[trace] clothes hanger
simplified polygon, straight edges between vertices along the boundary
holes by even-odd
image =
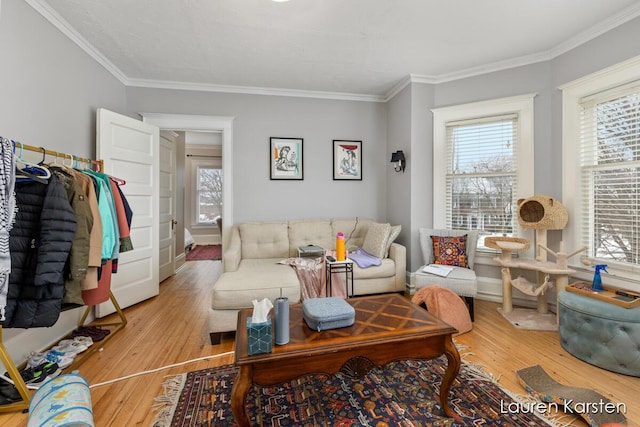
[[[55,153],[54,161],[48,165],[51,166],[56,166],[61,167],[65,169],[68,169],[68,166],[64,163],[64,153],[61,154],[63,154],[62,157],[63,160],[61,162],[60,159],[60,155],[61,153],[55,152]]]
[[[107,175],[110,179],[114,181],[118,186],[122,186],[126,184],[126,180],[109,175]]]
[[[16,181],[23,182],[26,180],[30,180],[45,184],[47,184],[51,174],[50,170],[43,166],[38,164],[34,164],[23,159],[22,156],[24,151],[24,147],[22,143],[17,141],[13,141],[14,145],[14,156],[15,154],[15,150],[18,144],[20,145],[20,151],[16,158]],[[18,167],[18,163],[25,165],[22,169]]]

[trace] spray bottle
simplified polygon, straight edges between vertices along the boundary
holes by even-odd
[[[602,285],[602,281],[600,271],[602,270],[607,273],[609,272],[606,269],[607,265],[605,264],[600,264],[595,266],[595,271],[592,286],[592,290],[595,291],[603,291],[605,290],[603,286]]]

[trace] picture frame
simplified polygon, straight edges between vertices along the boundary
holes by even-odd
[[[333,140],[333,180],[362,180],[362,141],[358,140]]]
[[[270,171],[270,180],[303,180],[303,138],[275,137],[270,137],[270,151],[269,155]]]

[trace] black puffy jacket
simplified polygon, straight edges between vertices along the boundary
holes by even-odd
[[[18,328],[47,327],[55,324],[60,314],[64,288],[64,272],[76,228],[76,218],[68,200],[66,190],[54,173],[46,184],[31,181],[25,182],[16,182],[15,192],[18,210],[15,223],[10,233],[11,272],[9,276],[9,284],[6,313],[6,320],[1,324],[6,328]]]

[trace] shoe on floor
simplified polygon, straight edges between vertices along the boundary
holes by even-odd
[[[65,353],[58,351],[52,349],[46,352],[46,358],[48,361],[57,363],[61,369],[64,369],[71,365],[73,362],[77,353],[73,354]]]
[[[43,384],[50,379],[58,376],[62,371],[58,364],[54,362],[46,362],[34,369],[33,371],[35,374],[33,380],[29,381],[25,380],[26,385],[28,389],[36,390]]]
[[[72,364],[74,360],[77,353],[66,353],[58,351],[52,349],[41,353],[37,352],[33,352],[27,362],[27,368],[32,368],[34,369],[48,362],[53,362],[57,363],[60,368],[64,369]]]
[[[49,378],[53,378],[61,373],[61,370],[57,363],[48,361],[36,367],[26,368],[19,372],[28,389],[36,389]],[[5,372],[3,377],[6,381],[10,379],[8,372]],[[9,382],[13,385],[13,380]]]
[[[29,368],[35,368],[41,365],[47,361],[46,354],[46,352],[32,352],[29,357],[26,367]]]
[[[72,339],[68,339],[62,340],[55,346],[51,350],[57,351],[63,353],[74,356],[85,351],[93,344],[93,340],[89,337],[85,336],[77,336]]]
[[[17,402],[22,400],[22,398],[14,385],[3,380],[0,380],[0,401],[4,401],[7,403],[12,403]]]
[[[72,332],[71,336],[74,337],[83,336],[90,337],[94,342],[103,340],[106,336],[110,334],[110,330],[102,328],[95,326],[81,326]]]

